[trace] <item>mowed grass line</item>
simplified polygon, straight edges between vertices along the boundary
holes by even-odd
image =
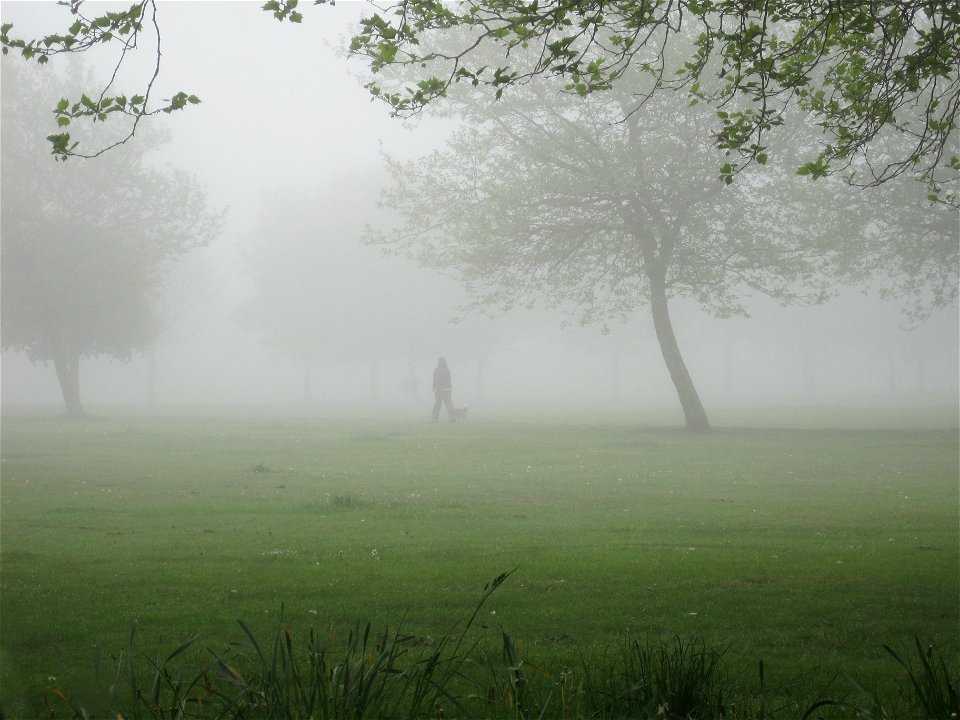
[[[888,683],[895,672],[881,645],[910,648],[914,636],[937,641],[952,658],[958,652],[958,430],[720,429],[706,438],[628,423],[584,424],[497,421],[435,426],[400,421],[123,418],[77,421],[5,416],[2,426],[2,490],[0,494],[0,688],[4,708],[35,708],[50,686],[88,683],[96,644],[107,656],[125,651],[132,621],[149,648],[163,640],[167,650],[197,634],[214,650],[243,638],[235,620],[272,629],[282,604],[286,623],[342,637],[358,618],[430,638],[449,631],[469,615],[485,581],[518,565],[519,569],[483,608],[490,633],[503,626],[532,658],[560,661],[582,650],[601,652],[626,634],[641,636],[701,635],[715,647],[726,648],[726,664],[741,683],[754,683],[758,661],[765,660],[768,685],[785,696],[811,696],[841,670],[868,684]]]

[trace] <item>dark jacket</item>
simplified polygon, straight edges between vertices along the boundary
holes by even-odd
[[[439,363],[435,369],[433,375],[433,386],[434,392],[448,392],[452,389],[450,371],[445,363]]]

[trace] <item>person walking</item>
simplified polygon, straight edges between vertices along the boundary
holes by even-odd
[[[438,422],[441,404],[445,404],[448,416],[451,422],[455,421],[452,403],[452,388],[450,372],[445,358],[440,357],[433,373],[433,388],[435,397],[435,401],[432,413],[432,422]]]

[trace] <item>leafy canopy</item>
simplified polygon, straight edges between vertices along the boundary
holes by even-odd
[[[506,89],[544,74],[565,78],[567,91],[583,95],[609,90],[632,67],[642,70],[650,83],[635,89],[633,112],[640,111],[647,99],[664,90],[685,90],[692,104],[707,103],[717,119],[710,139],[730,157],[720,168],[720,179],[728,183],[747,165],[768,161],[770,131],[788,122],[788,110],[799,107],[822,131],[822,143],[796,171],[813,179],[837,173],[856,185],[875,186],[907,173],[927,184],[929,200],[960,206],[957,112],[960,101],[960,6],[953,0],[576,0],[473,0],[452,4],[437,0],[405,0],[385,5],[363,20],[351,44],[351,53],[366,58],[377,79],[367,85],[372,94],[388,103],[395,115],[413,114],[446,95],[453,83],[467,82],[490,89],[498,99]],[[44,63],[57,54],[82,52],[98,45],[119,45],[118,69],[148,24],[156,39],[156,68],[146,87],[133,94],[115,94],[112,80],[96,97],[85,95],[78,101],[61,100],[55,111],[60,131],[48,137],[54,153],[61,158],[99,155],[110,147],[88,155],[81,153],[66,129],[79,117],[101,122],[116,114],[131,120],[126,143],[144,116],[180,110],[201,100],[182,91],[155,108],[147,107],[160,64],[160,36],[156,0],[141,0],[126,9],[88,18],[81,12],[82,0],[67,0],[73,23],[63,32],[28,41],[12,36],[9,22],[0,28],[2,52],[17,51],[26,59]],[[303,22],[297,0],[269,0],[261,7],[279,21]],[[413,82],[392,81],[384,70],[399,66],[415,67],[421,74]],[[456,51],[438,49],[433,41],[463,32],[468,36]],[[512,61],[518,49],[535,50],[539,59],[531,67],[518,67]],[[668,48],[687,43],[681,62],[669,62]],[[893,153],[886,146],[892,136],[905,136],[910,142]],[[487,63],[491,47],[497,60]]]
[[[564,77],[567,91],[584,96],[611,89],[631,67],[642,70],[649,82],[635,88],[634,111],[639,111],[650,97],[664,90],[686,90],[692,104],[705,103],[713,108],[717,122],[711,140],[732,158],[722,166],[721,178],[728,183],[746,164],[767,162],[769,131],[787,122],[789,109],[801,108],[824,134],[816,155],[802,163],[796,172],[815,178],[839,172],[856,184],[875,186],[904,173],[913,173],[929,186],[930,199],[957,204],[957,194],[947,186],[958,181],[956,116],[960,95],[957,67],[960,60],[960,6],[947,0],[847,0],[840,2],[797,0],[625,0],[612,2],[492,0],[451,4],[424,0],[392,4],[364,21],[352,43],[351,52],[367,57],[375,74],[395,65],[419,68],[422,74],[414,83],[370,82],[367,88],[400,115],[413,114],[447,94],[453,84],[466,82],[490,88],[498,99],[507,89],[546,74]],[[438,49],[433,40],[454,28],[468,28],[470,38],[456,50]],[[886,140],[897,133],[909,137],[910,144],[898,154],[887,153]],[[518,51],[533,48],[539,57],[531,66],[512,62]],[[679,63],[672,49],[693,37]],[[482,61],[493,46],[499,59],[493,64]]]

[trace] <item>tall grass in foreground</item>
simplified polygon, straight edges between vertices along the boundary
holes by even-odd
[[[915,670],[911,663],[902,659],[895,650],[884,644],[884,648],[904,670],[908,681],[906,688],[901,688],[901,695],[906,701],[906,708],[890,708],[878,695],[863,688],[851,676],[845,678],[854,691],[852,698],[845,700],[824,699],[813,704],[804,715],[804,719],[815,716],[816,712],[830,708],[852,713],[856,718],[884,720],[905,717],[954,719],[960,717],[960,675],[957,670],[949,667],[941,651],[932,645],[924,649],[919,640],[915,639],[919,669]]]
[[[340,651],[329,651],[310,627],[305,647],[296,647],[292,630],[280,618],[270,644],[261,643],[246,622],[238,621],[246,639],[185,674],[174,667],[196,643],[197,637],[154,659],[136,651],[135,631],[109,682],[86,700],[55,687],[46,703],[48,718],[141,720],[193,718],[211,719],[470,718],[599,718],[802,718],[853,718],[862,719],[925,718],[946,720],[960,717],[960,675],[934,646],[924,649],[917,639],[918,669],[887,646],[883,646],[907,674],[895,706],[860,687],[852,677],[844,677],[852,692],[843,699],[794,700],[772,711],[766,703],[761,662],[758,688],[731,688],[723,671],[722,653],[706,646],[702,639],[641,642],[628,638],[597,662],[582,656],[579,667],[546,668],[528,661],[503,629],[498,648],[483,647],[469,632],[486,600],[514,571],[499,575],[487,584],[472,614],[461,630],[437,641],[395,633],[372,634],[370,624],[357,624]]]

